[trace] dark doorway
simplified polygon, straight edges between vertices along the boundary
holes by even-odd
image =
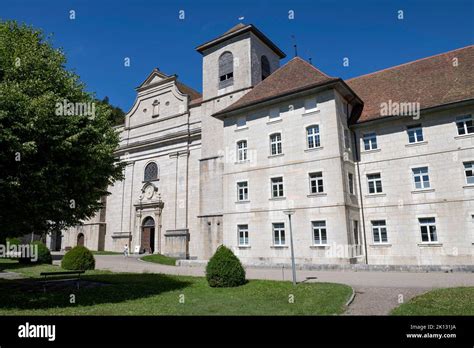
[[[55,231],[53,235],[53,242],[54,240],[53,249],[55,251],[61,251],[62,239],[62,232],[60,231]]]
[[[155,223],[153,218],[149,217],[148,217],[143,221],[142,232],[142,238],[141,245],[142,251],[150,253],[154,253],[155,237]]]
[[[77,246],[84,246],[84,235],[83,233],[79,233],[77,237]]]

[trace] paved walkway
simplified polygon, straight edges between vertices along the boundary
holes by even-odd
[[[387,315],[391,310],[399,305],[400,301],[406,302],[413,297],[435,288],[466,286],[474,286],[474,273],[418,273],[396,272],[338,271],[297,270],[297,281],[342,283],[353,287],[356,295],[345,314],[350,315]],[[110,270],[116,272],[128,272],[139,273],[143,272],[171,274],[176,275],[204,276],[205,272],[204,266],[183,267],[168,266],[141,261],[136,256],[124,257],[120,255],[96,255],[96,268]],[[292,280],[291,269],[275,269],[247,268],[247,279]]]

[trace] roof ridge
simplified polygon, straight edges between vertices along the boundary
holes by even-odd
[[[325,73],[319,69],[315,67],[315,66],[304,59],[298,56],[293,57],[288,63],[292,60],[297,59],[303,62],[311,68],[321,74],[328,78],[335,78],[332,76],[330,76]]]
[[[421,58],[411,61],[393,66],[389,67],[369,73],[350,78],[345,80],[347,82],[360,78],[390,70],[397,68],[415,63],[448,54],[457,51],[464,50],[470,48],[474,48],[474,45],[470,45],[444,52]]]

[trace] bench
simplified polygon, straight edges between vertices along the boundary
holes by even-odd
[[[77,279],[77,288],[79,289],[79,285],[80,275],[85,273],[85,271],[81,270],[71,270],[73,271],[69,271],[49,272],[42,272],[41,271],[40,276],[44,276],[45,282],[46,280],[46,278],[50,276],[55,277],[53,276],[72,275],[77,275],[77,278],[76,277],[72,279]],[[44,285],[43,290],[44,288],[44,292],[46,292],[46,288]]]

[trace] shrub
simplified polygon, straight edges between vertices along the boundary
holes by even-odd
[[[21,243],[20,239],[16,238],[7,238],[6,241],[7,242],[11,245],[20,245]]]
[[[66,253],[63,258],[61,264],[61,268],[68,270],[91,270],[95,269],[95,260],[92,252],[85,247],[81,246],[76,246]]]
[[[245,271],[240,261],[231,250],[222,245],[218,247],[215,253],[209,261],[206,268],[206,279],[211,287],[235,287],[246,283]]]
[[[37,247],[37,259],[38,260],[34,261],[29,257],[22,257],[26,255],[23,255],[23,256],[19,258],[19,262],[23,264],[28,264],[32,263],[39,264],[51,264],[52,262],[52,257],[50,251],[46,246],[45,244],[39,241],[37,241],[30,244],[31,248],[33,248]]]

